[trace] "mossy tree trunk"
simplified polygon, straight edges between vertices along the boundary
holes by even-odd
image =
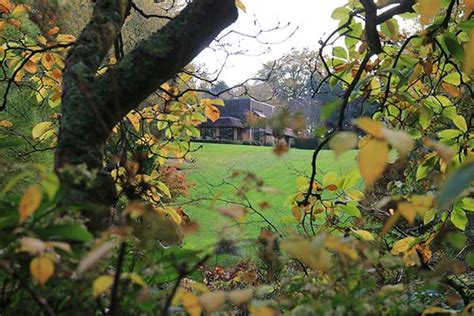
[[[55,159],[55,167],[67,188],[66,201],[74,203],[92,203],[109,207],[116,198],[114,185],[110,176],[103,171],[104,149],[107,140],[114,126],[124,118],[130,110],[134,109],[162,84],[171,78],[185,66],[225,28],[237,19],[237,11],[234,0],[196,0],[185,7],[177,17],[171,20],[162,28],[143,41],[132,51],[103,75],[97,77],[97,71],[120,32],[130,7],[129,0],[97,0],[91,20],[82,32],[66,59],[66,67],[63,74],[62,113]],[[64,174],[70,166],[72,171],[80,166],[88,172],[99,172],[96,181],[91,185],[87,185],[78,179],[73,180]]]

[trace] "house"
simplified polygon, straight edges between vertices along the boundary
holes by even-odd
[[[263,144],[272,144],[276,141],[271,127],[250,127],[247,123],[247,118],[251,115],[258,118],[263,119],[271,118],[275,113],[275,107],[267,103],[261,102],[248,98],[240,99],[224,100],[225,106],[220,109],[220,117],[216,122],[208,121],[199,126],[201,133],[201,139],[241,141],[257,142]],[[296,136],[291,129],[285,127],[284,136],[289,145],[292,141]]]

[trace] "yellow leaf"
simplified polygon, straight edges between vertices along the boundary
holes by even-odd
[[[186,292],[182,296],[182,303],[186,311],[192,316],[200,316],[202,311],[202,308],[199,302],[199,298],[195,294]]]
[[[95,279],[92,285],[92,293],[93,297],[96,297],[107,291],[112,285],[114,281],[114,280],[113,276],[107,275],[101,275]]]
[[[48,136],[47,132],[51,130],[53,126],[53,123],[51,122],[41,122],[34,126],[32,130],[32,136],[34,140],[42,140],[46,139],[47,134]]]
[[[28,10],[28,6],[23,4],[19,4],[21,5],[16,5],[14,9],[11,14],[13,17],[17,17],[27,12]]]
[[[65,34],[59,34],[57,37],[57,41],[62,44],[66,44],[74,42],[76,39],[73,35]]]
[[[324,248],[324,244],[326,237],[325,235],[321,235],[316,237],[310,242],[309,240],[298,237],[287,238],[281,242],[281,248],[287,252],[289,256],[297,259],[307,265],[311,268],[316,270],[327,271],[331,268],[332,264],[332,260],[331,256],[328,251]]]
[[[241,10],[245,13],[246,13],[246,8],[244,4],[243,4],[241,0],[235,0],[235,4],[237,8]]]
[[[441,307],[428,307],[423,311],[422,316],[426,315],[430,315],[437,314],[435,315],[444,314],[456,315],[457,313],[457,312],[453,310],[449,310]]]
[[[160,209],[170,216],[173,221],[178,225],[182,223],[182,218],[177,212],[174,208],[168,207],[167,207],[163,209]]]
[[[213,99],[212,102],[213,105],[220,106],[225,106],[225,104],[223,100],[221,99]]]
[[[41,45],[46,45],[47,43],[47,39],[42,35],[38,36],[37,39],[38,43],[43,44]]]
[[[251,305],[249,310],[251,316],[272,316],[276,315],[276,313],[274,309],[270,307],[267,306],[263,306]]]
[[[146,284],[142,277],[138,274],[133,272],[129,273],[130,272],[126,272],[121,275],[121,277],[125,279],[128,279],[134,283],[143,287],[144,286],[146,286]]]
[[[40,205],[42,200],[42,195],[41,188],[37,185],[31,185],[26,191],[22,197],[19,204],[19,223],[21,224],[33,214],[37,209]]]
[[[391,251],[392,254],[395,255],[402,253],[408,252],[412,247],[415,240],[415,238],[411,236],[404,238],[397,241],[394,244]]]
[[[39,282],[42,287],[49,279],[50,279],[54,272],[54,263],[50,258],[45,256],[40,256],[42,257],[37,257],[32,260],[30,264],[30,272],[33,278]]]
[[[381,138],[382,139],[385,137],[384,132],[384,125],[380,122],[375,121],[367,117],[360,117],[355,120],[355,124],[361,129],[365,132],[377,138]]]
[[[437,15],[440,10],[442,5],[441,0],[418,0],[419,4],[420,16],[420,20],[421,24],[426,25]]]
[[[8,128],[8,127],[12,127],[13,125],[14,124],[10,121],[6,120],[1,120],[0,122],[0,126]]]
[[[128,114],[127,117],[130,122],[135,130],[135,131],[140,132],[140,116],[138,113],[132,112]]]
[[[352,149],[357,145],[357,141],[358,139],[356,134],[352,132],[340,132],[333,136],[329,142],[329,146],[335,153],[338,156],[348,150]]]
[[[329,249],[338,252],[338,253],[346,256],[354,260],[358,258],[358,255],[356,250],[351,245],[337,237],[333,236],[328,236],[325,241],[325,246]]]
[[[415,142],[414,141],[406,132],[388,129],[384,127],[383,131],[386,140],[395,148],[396,148],[400,155],[405,156],[409,154],[412,150],[414,146]]]
[[[389,152],[387,142],[375,139],[371,139],[359,152],[358,157],[358,161],[360,172],[364,180],[366,185],[370,185],[374,183],[382,174],[387,166],[388,152]]]
[[[359,229],[355,230],[354,229],[354,233],[359,237],[364,240],[371,241],[375,240],[374,236],[368,231]]]
[[[45,69],[50,70],[51,70],[54,64],[55,64],[55,60],[51,53],[47,52],[46,52],[41,55],[41,62]]]
[[[225,302],[226,298],[226,293],[222,291],[215,291],[217,292],[206,293],[199,297],[199,302],[202,307],[207,311],[205,312],[212,313],[218,311],[222,306]]]
[[[414,205],[410,203],[406,202],[399,202],[397,208],[398,210],[402,216],[406,218],[410,225],[411,224],[412,225],[414,223],[416,216],[417,213]]]
[[[254,290],[252,289],[239,289],[229,292],[229,294],[228,294],[230,302],[235,305],[240,305],[245,304],[251,300],[253,298],[254,294]]]

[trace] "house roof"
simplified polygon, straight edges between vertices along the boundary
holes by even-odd
[[[233,117],[225,116],[221,116],[218,120],[214,122],[210,121],[205,122],[200,125],[200,127],[229,127],[244,128],[244,126],[241,120],[237,118]]]

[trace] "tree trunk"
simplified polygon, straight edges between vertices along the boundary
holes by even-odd
[[[130,8],[128,0],[97,0],[92,19],[82,32],[66,59],[66,66],[63,77],[62,113],[55,157],[55,167],[66,189],[65,203],[82,204],[94,204],[94,212],[100,213],[96,205],[102,205],[106,211],[113,203],[116,198],[115,187],[111,177],[103,169],[105,144],[113,128],[131,110],[135,108],[162,84],[174,76],[185,66],[225,28],[237,19],[237,11],[234,0],[196,0],[184,8],[179,15],[158,31],[145,40],[103,75],[96,76],[97,70],[105,58],[118,35]]]

